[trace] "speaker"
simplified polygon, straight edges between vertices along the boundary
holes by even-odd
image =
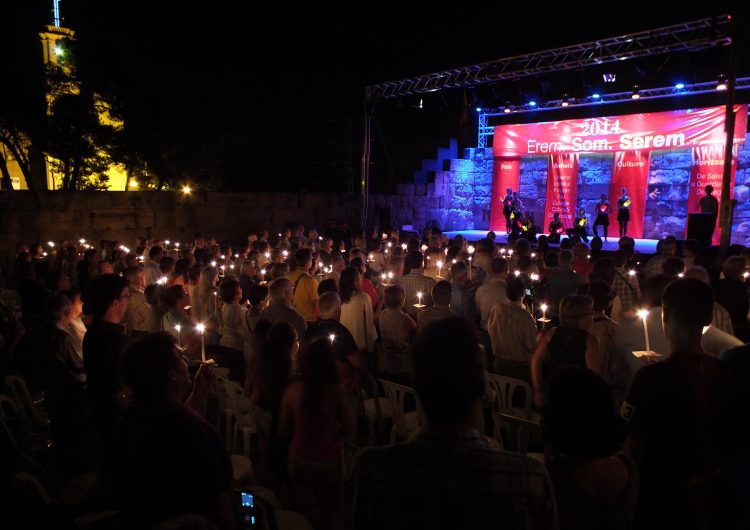
[[[706,247],[711,246],[711,241],[716,221],[716,217],[710,213],[690,213],[688,216],[687,239],[696,239],[701,245]]]

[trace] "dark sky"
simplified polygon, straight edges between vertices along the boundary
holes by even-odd
[[[550,7],[540,2],[459,2],[447,9],[434,2],[349,2],[343,6],[266,2],[203,2],[194,7],[192,2],[168,0],[132,0],[125,2],[94,0],[63,0],[60,5],[66,26],[76,30],[80,76],[115,92],[127,105],[129,122],[147,130],[189,113],[190,127],[209,136],[231,131],[229,143],[244,147],[244,162],[236,161],[230,170],[239,174],[252,173],[267,181],[268,171],[259,169],[263,164],[282,163],[300,168],[315,158],[336,159],[358,171],[363,91],[367,84],[659,27],[728,12],[730,0],[711,2],[644,1],[566,2]],[[404,180],[420,159],[456,133],[460,92],[425,97],[425,112],[417,113],[415,97],[382,106],[374,134],[380,150],[375,153],[392,179]],[[6,18],[4,37],[19,54],[40,49],[35,40],[39,25],[51,22],[51,0],[16,2],[17,16]],[[541,92],[539,85],[505,84],[490,90],[469,91],[467,97],[473,105],[498,105],[510,99],[519,104],[527,91]],[[636,66],[633,75],[649,82],[657,79],[652,69],[666,71],[665,64],[701,81],[706,64],[680,63],[675,59]],[[548,92],[535,97],[559,97],[558,87],[573,78],[569,74],[542,81]],[[303,179],[306,169],[290,170],[296,183]],[[589,72],[588,85],[601,74]],[[347,177],[341,173],[336,176],[339,187]],[[288,145],[298,146],[290,156]]]

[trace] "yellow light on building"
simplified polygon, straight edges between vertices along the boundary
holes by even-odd
[[[131,179],[130,184],[130,188],[133,190],[137,190],[139,186],[137,180],[133,179]]]
[[[185,194],[190,194],[192,190],[191,189],[190,187],[186,185],[187,186],[183,186],[182,191]]]

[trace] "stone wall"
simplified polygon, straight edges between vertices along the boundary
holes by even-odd
[[[18,242],[41,242],[85,238],[93,242],[102,239],[120,240],[125,244],[133,244],[139,236],[157,237],[175,240],[189,240],[199,233],[231,241],[244,238],[248,232],[261,228],[276,229],[287,223],[302,223],[306,226],[324,227],[331,222],[348,220],[355,227],[361,216],[361,197],[357,195],[313,193],[237,193],[195,192],[189,195],[175,192],[80,192],[46,191],[40,192],[15,191],[0,193],[0,263],[5,263]]]

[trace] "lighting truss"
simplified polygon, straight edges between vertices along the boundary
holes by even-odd
[[[557,99],[544,102],[527,103],[522,105],[508,105],[493,109],[487,109],[478,113],[478,147],[483,148],[487,146],[487,138],[494,135],[494,125],[488,125],[488,118],[513,114],[537,112],[548,110],[561,110],[563,101],[569,102],[565,110],[577,107],[595,106],[632,101],[633,90],[629,91],[578,98]],[[646,89],[639,89],[640,97],[637,101],[680,96],[689,94],[693,95],[711,93],[716,93],[717,81],[711,81],[685,85],[679,89],[674,86]],[[743,90],[750,89],[750,77],[736,78],[735,85],[735,90]]]
[[[631,59],[667,53],[698,51],[718,46],[727,46],[732,42],[729,35],[730,15],[721,15],[714,18],[707,18],[641,32],[512,57],[373,85],[366,87],[366,98],[390,99],[408,95],[428,93],[455,88],[476,86],[483,84],[616,62]]]

